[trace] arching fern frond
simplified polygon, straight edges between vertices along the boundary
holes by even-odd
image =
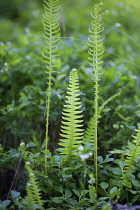
[[[104,13],[100,13],[103,5],[103,3],[99,3],[101,4],[96,4],[94,8],[94,14],[91,14],[93,20],[91,28],[89,30],[90,33],[88,41],[89,48],[88,52],[89,56],[89,63],[92,70],[93,71],[92,76],[94,83],[94,112],[95,110],[94,117],[94,132],[93,130],[94,136],[94,148],[95,146],[94,155],[94,165],[95,171],[96,189],[97,192],[97,185],[98,181],[97,179],[98,175],[97,162],[97,155],[98,157],[97,150],[97,146],[98,148],[97,141],[97,135],[98,117],[98,108],[99,90],[99,83],[100,77],[102,74],[102,67],[103,63],[102,59],[103,51],[103,41],[104,37],[100,34],[102,33],[104,29],[102,25],[102,21],[103,17],[104,14],[108,14],[108,10]]]
[[[121,185],[118,192],[119,192],[117,198],[118,201],[119,199],[120,198],[123,187],[123,186],[130,187],[131,185],[131,183],[129,179],[129,175],[131,174],[131,169],[132,171],[134,167],[134,163],[135,159],[140,157],[140,123],[137,130],[136,128],[137,135],[135,136],[134,137],[133,144],[134,142],[135,147],[133,149],[126,158],[126,164],[124,169],[123,170],[123,177],[121,177],[121,182],[120,180]]]
[[[70,162],[70,161],[72,157],[75,153],[83,141],[84,130],[82,129],[83,125],[82,114],[81,115],[82,111],[79,109],[81,108],[81,104],[79,96],[79,87],[77,70],[75,69],[74,69],[70,72],[69,85],[65,103],[64,108],[62,114],[63,121],[62,122],[61,131],[62,133],[60,134],[62,138],[61,137],[59,145],[62,146],[61,150],[62,150],[61,154],[64,154],[67,161]]]
[[[45,165],[45,172],[46,170],[47,153],[48,145],[48,131],[49,121],[51,96],[52,81],[53,77],[52,74],[57,71],[56,70],[55,68],[57,67],[56,63],[56,59],[59,55],[58,50],[60,35],[60,29],[58,20],[59,18],[60,4],[60,0],[46,0],[45,2],[44,0],[45,15],[44,13],[43,17],[44,35],[45,39],[43,53],[42,51],[43,57],[43,61],[45,62],[46,66],[46,72],[48,75],[47,82],[48,86],[47,91],[47,98],[46,117],[46,146]]]
[[[85,148],[86,150],[86,145],[88,145],[88,152],[91,151],[92,151],[96,148],[93,147],[94,143],[95,129],[95,115],[93,115],[90,120],[87,128],[85,132],[84,138],[84,142]],[[98,122],[101,116],[101,113],[106,105],[115,98],[121,94],[121,91],[117,93],[110,97],[99,107],[98,108]]]

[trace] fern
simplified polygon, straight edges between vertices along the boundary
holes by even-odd
[[[94,150],[94,148],[92,146],[94,144],[94,140],[95,132],[94,134],[95,130],[95,115],[92,116],[94,117],[91,117],[89,124],[85,132],[84,140],[84,144],[85,146],[88,145],[90,146],[89,149],[90,150]],[[105,101],[98,109],[98,121],[101,116],[101,113],[105,106],[112,100],[116,97],[120,95],[121,93],[121,91],[117,93],[112,96]]]
[[[41,199],[41,195],[39,191],[39,189],[36,178],[34,174],[32,168],[31,170],[31,166],[30,162],[26,162],[25,166],[28,172],[29,176],[29,183],[28,181],[26,188],[28,198],[27,196],[26,200],[30,202],[30,204],[33,204],[31,205],[35,204],[39,205],[40,209],[44,210],[42,209],[45,209],[43,207],[43,203]]]
[[[61,154],[65,155],[67,161],[68,161],[69,164],[72,157],[75,153],[83,141],[84,130],[81,127],[83,126],[82,121],[83,123],[82,116],[82,111],[78,109],[82,108],[81,107],[81,104],[79,96],[79,87],[77,71],[76,69],[73,69],[70,73],[69,85],[66,98],[66,103],[64,106],[63,113],[62,111],[63,117],[62,115],[63,120],[62,122],[61,131],[62,133],[60,134],[63,139],[61,137],[59,145],[62,146],[61,150],[62,150]]]
[[[99,89],[99,83],[100,77],[102,74],[102,67],[103,63],[102,59],[103,53],[103,41],[104,37],[100,34],[102,33],[104,29],[102,25],[102,21],[103,17],[104,14],[108,14],[108,10],[104,13],[100,13],[101,9],[102,9],[103,3],[99,3],[101,4],[96,4],[94,8],[94,14],[91,14],[93,20],[91,29],[89,29],[90,35],[88,40],[90,41],[88,42],[89,48],[89,52],[88,50],[89,56],[89,61],[91,68],[93,72],[92,74],[94,83],[94,112],[95,110],[94,119],[94,144],[95,148],[94,153],[94,165],[95,171],[96,189],[97,192],[97,184],[98,182],[97,177],[98,177],[97,158],[98,154],[97,153],[97,146],[98,148],[97,141],[97,135],[98,117],[98,112]]]
[[[137,130],[136,128],[137,135],[133,137],[135,138],[134,139],[133,142],[135,146],[133,150],[130,152],[126,158],[126,165],[123,171],[123,177],[121,177],[121,182],[120,180],[121,185],[118,192],[119,192],[117,198],[117,200],[119,200],[123,187],[123,186],[130,187],[131,185],[130,181],[129,180],[129,176],[131,173],[131,169],[132,171],[134,167],[134,163],[135,159],[140,157],[140,123]]]
[[[52,81],[53,77],[52,75],[55,71],[56,73],[55,67],[57,67],[56,63],[56,59],[58,55],[59,57],[58,50],[60,35],[60,29],[58,19],[59,19],[60,1],[58,0],[46,0],[48,1],[44,1],[45,15],[44,13],[43,18],[44,34],[45,40],[44,49],[42,53],[43,55],[43,60],[46,64],[46,72],[48,75],[48,79],[47,83],[48,87],[47,92],[47,97],[46,116],[46,146],[45,165],[45,172],[46,170],[47,153],[48,145],[48,133],[49,121],[50,109],[51,95]]]
[[[28,182],[26,186],[27,197],[26,198],[27,203],[33,206],[35,205],[33,204],[35,204],[39,205],[39,209],[44,209],[43,207],[43,203],[41,199],[41,193],[40,195],[38,184],[34,173],[31,167],[31,163],[29,162],[30,156],[28,151],[26,151],[25,143],[23,141],[20,145],[21,156],[25,162],[25,168],[27,169],[28,173]],[[32,207],[32,209],[37,209],[33,207]]]
[[[87,128],[85,132],[84,140],[84,144],[86,147],[87,145],[89,149],[90,146],[90,150],[94,150],[93,143],[94,145],[94,140],[95,132],[94,134],[95,128],[95,115],[92,117],[91,118]]]
[[[32,206],[33,210],[34,209],[36,208],[33,208],[34,203],[35,204],[34,196],[32,194],[31,183],[27,183],[26,185],[26,189],[27,195],[26,200],[28,205]]]

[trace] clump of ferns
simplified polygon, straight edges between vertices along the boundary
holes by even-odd
[[[121,197],[121,196],[125,189],[125,192],[127,188],[131,188],[131,181],[130,177],[132,174],[134,168],[134,164],[136,159],[139,160],[140,156],[140,123],[138,126],[138,129],[136,129],[137,135],[132,138],[134,138],[133,142],[135,146],[134,147],[132,151],[128,154],[125,161],[126,161],[125,167],[124,168],[122,172],[123,172],[123,176],[121,178],[119,190],[118,189],[117,202]]]
[[[50,113],[51,93],[52,87],[52,83],[54,79],[54,73],[56,73],[56,69],[59,67],[58,63],[60,62],[57,62],[59,54],[58,50],[60,35],[59,17],[60,15],[60,0],[47,0],[45,1],[44,2],[45,13],[43,16],[44,36],[45,38],[43,52],[42,51],[43,57],[43,61],[45,62],[46,66],[47,82],[47,96],[46,115],[46,135],[45,140],[46,144],[45,157],[45,172],[47,169],[46,167],[47,161],[48,139],[48,137],[49,119]]]
[[[79,91],[80,93],[79,86],[77,70],[76,69],[72,69],[71,73],[70,71],[69,86],[67,90],[67,94],[66,98],[65,103],[62,114],[62,119],[61,131],[60,136],[61,136],[59,145],[61,146],[61,154],[63,155],[64,159],[64,161],[68,163],[68,165],[70,165],[73,155],[76,159],[76,154],[79,148],[83,142],[84,130],[82,127],[83,127],[83,121],[82,116],[83,118],[81,107],[80,97]]]
[[[89,29],[90,35],[88,40],[89,49],[88,54],[89,52],[89,63],[92,70],[92,77],[94,84],[94,116],[92,120],[93,121],[92,124],[94,124],[93,128],[93,132],[94,140],[93,138],[94,150],[94,167],[96,184],[96,190],[97,192],[98,176],[98,165],[97,160],[98,154],[97,149],[98,151],[97,135],[97,131],[99,115],[99,107],[98,103],[99,99],[99,83],[101,75],[103,74],[102,69],[103,63],[102,59],[103,53],[103,43],[104,37],[100,34],[102,33],[104,29],[102,25],[102,21],[104,14],[108,14],[108,11],[101,13],[103,3],[99,3],[101,4],[96,4],[94,8],[94,14],[91,14],[93,20],[91,28]]]

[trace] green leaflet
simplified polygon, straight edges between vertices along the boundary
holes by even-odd
[[[82,111],[80,110],[81,106],[81,104],[79,96],[79,87],[77,70],[76,69],[72,69],[71,73],[70,71],[69,85],[68,89],[65,103],[62,114],[63,114],[62,119],[61,133],[61,137],[59,145],[62,146],[61,150],[62,150],[61,154],[64,154],[67,161],[69,162],[71,159],[71,158],[75,153],[83,141],[84,130],[81,127],[83,126],[82,121],[83,123],[82,116]]]
[[[59,19],[60,7],[60,0],[46,0],[48,1],[44,1],[45,14],[43,16],[44,35],[45,39],[44,48],[42,53],[43,55],[43,60],[46,64],[46,72],[48,76],[47,79],[48,88],[47,91],[47,98],[46,117],[46,146],[45,165],[45,171],[47,170],[46,167],[47,156],[48,142],[48,132],[49,120],[50,110],[50,106],[51,98],[50,100],[51,95],[52,81],[53,78],[52,73],[56,72],[55,67],[57,67],[56,63],[56,59],[59,55],[58,50],[60,35],[60,29],[58,19]]]
[[[88,42],[89,48],[88,52],[89,56],[89,63],[92,70],[93,71],[92,76],[94,83],[94,111],[95,111],[94,115],[94,119],[92,119],[93,128],[92,137],[94,134],[94,148],[95,146],[94,153],[94,162],[96,186],[96,191],[97,193],[98,175],[98,165],[97,160],[98,154],[97,150],[98,146],[97,139],[97,135],[98,117],[99,109],[98,105],[99,93],[99,83],[100,77],[102,74],[102,67],[103,63],[102,59],[103,51],[103,41],[104,37],[100,34],[102,33],[104,29],[102,25],[102,21],[103,17],[104,14],[108,14],[108,10],[104,13],[100,13],[101,9],[102,9],[103,3],[99,3],[101,4],[96,4],[94,8],[94,14],[91,14],[93,20],[91,28],[89,30],[90,34],[88,40],[90,41]]]
[[[135,158],[136,158],[140,157],[140,123],[138,126],[138,129],[136,129],[137,134],[138,135],[134,136],[133,144],[134,142],[135,146],[134,148],[126,158],[126,164],[124,169],[123,170],[123,177],[121,177],[122,180],[120,181],[121,185],[118,192],[119,192],[117,198],[118,201],[119,199],[120,198],[123,186],[125,186],[131,188],[131,183],[129,179],[129,174],[130,176],[131,171],[133,168]]]

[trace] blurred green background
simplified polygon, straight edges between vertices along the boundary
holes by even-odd
[[[39,0],[0,0],[0,126],[0,139],[4,149],[8,149],[11,147],[18,147],[21,141],[28,142],[32,141],[37,144],[39,149],[42,145],[45,137],[45,125],[46,87],[46,81],[45,66],[42,61],[42,51],[43,35],[42,16],[44,12],[43,6],[43,2]],[[122,91],[121,95],[105,106],[99,125],[99,134],[100,146],[103,152],[125,145],[127,141],[131,139],[135,128],[140,120],[140,79],[139,75],[140,67],[139,57],[140,53],[140,42],[139,38],[140,30],[140,21],[139,12],[140,0],[129,0],[103,0],[104,5],[103,10],[109,10],[109,15],[104,17],[104,33],[105,37],[104,44],[105,53],[104,54],[104,74],[100,83],[100,105],[111,96],[116,93],[121,89]],[[95,4],[101,2],[96,0],[62,0],[60,23],[61,31],[61,64],[57,74],[52,93],[51,113],[49,130],[50,142],[50,149],[53,151],[57,146],[59,135],[62,107],[67,86],[69,73],[72,68],[78,69],[85,124],[86,129],[90,118],[93,114],[93,84],[91,78],[88,62],[88,52],[87,40],[92,19],[90,15]]]

